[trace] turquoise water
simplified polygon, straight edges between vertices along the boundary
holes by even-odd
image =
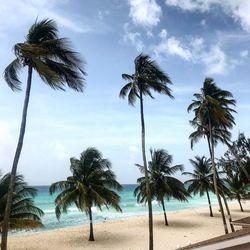
[[[67,227],[79,225],[88,224],[88,220],[87,216],[83,213],[78,211],[76,207],[71,207],[67,214],[62,214],[60,221],[57,220],[54,210],[55,210],[54,199],[56,195],[51,196],[48,191],[49,186],[38,186],[34,187],[38,190],[38,194],[35,199],[35,204],[44,211],[45,215],[43,216],[42,221],[46,228],[38,230],[48,230]],[[93,218],[95,223],[106,221],[115,220],[125,219],[129,217],[134,217],[143,215],[147,214],[147,208],[145,205],[137,204],[136,199],[133,194],[134,189],[137,185],[123,185],[123,191],[119,193],[121,197],[121,203],[120,205],[123,211],[122,213],[118,212],[111,208],[108,210],[105,208],[101,211],[93,207]],[[190,198],[188,202],[180,202],[176,200],[171,199],[170,201],[166,201],[166,210],[170,212],[198,207],[202,207],[207,206],[207,199],[205,195],[204,197],[194,196],[196,197]],[[154,213],[161,213],[162,209],[155,200],[153,202],[153,209]],[[216,199],[215,195],[211,194],[211,198],[212,204],[216,203]]]

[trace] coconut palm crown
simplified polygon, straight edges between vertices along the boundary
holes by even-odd
[[[137,97],[139,100],[143,96],[149,96],[153,99],[152,90],[161,94],[165,94],[172,98],[171,90],[168,86],[168,84],[172,84],[171,80],[166,73],[162,71],[159,67],[148,55],[141,54],[135,58],[134,62],[135,68],[135,72],[132,74],[122,74],[122,78],[129,82],[120,90],[120,98],[124,98],[128,95],[128,102],[131,106],[135,104]]]
[[[42,223],[41,218],[44,214],[42,210],[35,206],[34,202],[34,198],[37,193],[37,189],[30,187],[28,187],[26,182],[24,182],[24,177],[21,175],[17,175],[15,179],[13,200],[11,208],[9,224],[9,229],[31,229],[36,228],[43,227]],[[0,180],[0,233],[2,230],[2,226],[7,199],[8,188],[10,181],[10,174],[5,174]]]
[[[156,199],[162,206],[164,213],[165,225],[169,225],[168,224],[165,208],[164,199],[169,200],[171,197],[180,201],[187,201],[187,197],[189,197],[189,195],[185,188],[183,183],[176,178],[171,176],[177,172],[183,171],[183,165],[178,165],[172,166],[173,158],[166,150],[162,149],[152,150],[150,150],[151,156],[151,160],[148,165],[149,167],[148,171],[150,187],[151,194],[152,198]],[[134,195],[137,196],[137,202],[141,203],[145,203],[147,201],[147,197],[145,181],[145,176],[137,179],[138,186],[134,189]],[[144,172],[144,167],[137,164],[141,171]]]
[[[194,121],[198,120],[204,125],[211,123],[212,127],[219,128],[230,129],[235,124],[233,115],[231,114],[237,112],[230,106],[235,106],[236,102],[231,92],[222,89],[218,87],[212,78],[206,78],[203,85],[201,89],[201,93],[195,93],[194,96],[195,98],[188,108],[188,113],[192,110],[195,114]]]
[[[6,68],[4,72],[4,77],[10,88],[14,91],[21,90],[21,82],[19,78],[19,72],[23,67],[27,66],[35,70],[44,82],[54,89],[58,89],[63,90],[66,83],[71,88],[77,91],[83,91],[84,83],[86,73],[83,69],[83,62],[78,54],[71,48],[69,40],[65,38],[58,38],[58,30],[56,24],[53,20],[45,19],[41,21],[37,21],[31,26],[24,42],[15,44],[14,47],[14,52],[16,57]]]
[[[191,159],[189,160],[193,167],[193,172],[185,172],[181,173],[184,175],[188,175],[191,178],[184,182],[184,184],[188,185],[188,191],[189,193],[193,193],[195,195],[199,194],[200,196],[204,196],[205,192],[206,193],[208,201],[210,213],[210,216],[213,217],[213,215],[210,198],[209,193],[209,191],[213,191],[212,182],[212,167],[211,160],[206,158],[205,156],[199,157],[200,156],[195,156],[195,160]]]
[[[249,182],[248,184],[243,183],[241,179],[239,174],[234,174],[233,176],[229,177],[227,177],[225,181],[229,190],[228,195],[230,199],[235,199],[238,201],[241,211],[244,212],[241,201],[245,199],[249,199],[250,198],[250,194],[249,190],[250,186]]]
[[[116,177],[114,173],[111,169],[111,164],[109,160],[102,158],[101,152],[94,148],[88,148],[80,154],[80,159],[72,158],[70,160],[70,169],[73,174],[66,179],[68,180],[61,181],[54,183],[50,186],[50,193],[52,194],[57,191],[60,191],[55,200],[56,209],[55,210],[57,218],[59,219],[62,212],[66,213],[71,205],[75,205],[79,210],[84,212],[89,216],[90,222],[90,231],[89,240],[94,241],[92,214],[92,207],[95,206],[102,210],[102,206],[106,206],[107,208],[110,206],[114,207],[117,211],[122,211],[119,205],[120,197],[114,190],[121,190],[122,186],[116,181]]]

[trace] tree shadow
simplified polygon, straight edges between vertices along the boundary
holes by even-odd
[[[213,217],[210,217],[210,216],[209,212],[199,212],[199,216],[200,215],[204,217],[211,218],[211,219],[221,217],[221,214],[218,212],[214,213],[216,212],[213,212]]]
[[[103,249],[109,248],[110,244],[115,245],[122,245],[124,241],[125,242],[129,241],[129,236],[127,236],[119,232],[117,232],[113,233],[104,231],[103,232],[99,231],[101,232],[94,232],[95,241],[89,241],[88,238],[89,237],[88,233],[83,235],[74,235],[70,237],[66,240],[64,242],[70,246],[75,247],[82,247],[88,249],[100,249],[105,248]]]
[[[193,221],[179,220],[170,220],[172,219],[168,220],[169,225],[167,226],[165,225],[165,221],[163,220],[158,220],[154,222],[154,225],[159,228],[167,228],[165,229],[172,228],[187,228],[196,227],[200,226],[200,224]]]
[[[244,212],[241,212],[240,208],[241,207],[237,208],[230,209],[230,211],[242,214],[243,216],[245,212],[246,213],[250,213],[250,210],[249,209],[245,209],[243,205]],[[246,215],[249,216],[249,215],[250,214]]]

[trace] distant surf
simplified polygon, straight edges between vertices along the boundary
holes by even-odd
[[[36,231],[50,230],[55,229],[87,224],[89,223],[88,217],[83,213],[79,211],[76,207],[72,207],[69,209],[67,214],[62,214],[60,221],[57,220],[55,213],[55,208],[54,201],[56,194],[52,196],[48,193],[49,186],[36,186],[38,193],[35,199],[36,206],[37,206],[43,210],[45,214],[42,219],[43,223],[45,227]],[[133,193],[136,185],[123,185],[123,191],[119,193],[121,197],[121,201],[120,205],[123,211],[122,213],[117,212],[111,208],[108,210],[105,206],[101,211],[93,206],[93,218],[95,223],[116,220],[120,220],[132,217],[142,216],[147,214],[147,206],[143,204],[138,204],[135,197]],[[166,202],[166,208],[167,212],[171,212],[193,208],[207,206],[207,201],[206,196],[202,197],[196,196],[189,199],[189,202],[180,202],[176,200],[172,199]],[[152,201],[154,213],[162,213],[162,208],[157,201]],[[211,198],[212,204],[216,202],[216,198],[214,194],[211,194]]]

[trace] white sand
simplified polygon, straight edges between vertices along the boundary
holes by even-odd
[[[101,250],[105,249],[114,250],[143,250],[148,249],[148,236],[147,217],[143,217],[131,218],[126,220],[109,222],[105,222],[94,225],[95,242],[89,242],[88,237],[89,229],[88,225],[71,228],[48,231],[31,235],[13,236],[9,237],[9,250],[43,250],[48,249],[52,250],[81,249]],[[168,214],[169,226],[164,226],[164,219],[163,215],[154,215],[154,250],[161,250],[174,249],[178,246],[183,246],[217,236],[222,235],[224,232],[221,218],[217,208],[213,208],[214,214],[214,218],[209,217],[209,213],[208,208],[201,208],[197,209],[187,210]],[[246,211],[244,213],[240,212],[239,206],[235,203],[230,205],[233,220],[248,216],[250,216],[250,202],[242,203]]]

